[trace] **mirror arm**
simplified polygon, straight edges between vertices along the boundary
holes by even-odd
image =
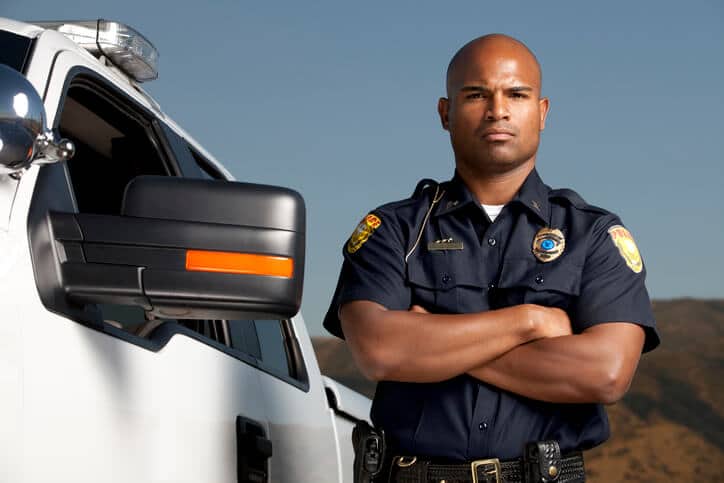
[[[31,160],[27,162],[10,166],[6,166],[0,165],[0,175],[8,175],[14,179],[20,179],[25,170],[34,164],[41,165],[52,164],[58,162],[66,161],[72,158],[75,153],[75,144],[70,140],[63,138],[57,140],[52,131],[47,131],[38,135],[35,144],[34,153]]]
[[[31,164],[50,164],[71,159],[75,153],[75,146],[73,142],[67,139],[63,138],[57,140],[52,131],[48,131],[39,135],[36,141],[36,148],[38,152],[37,156]]]

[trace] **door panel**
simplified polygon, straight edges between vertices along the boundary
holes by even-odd
[[[127,482],[237,482],[236,416],[241,415],[259,422],[268,434],[269,428],[257,369],[189,334],[175,334],[161,346],[139,343],[137,339],[103,327],[90,327],[45,309],[39,298],[28,247],[26,220],[29,201],[23,194],[26,183],[14,208],[13,215],[12,234],[25,249],[12,268],[13,287],[2,303],[14,305],[4,313],[19,315],[12,321],[22,327],[22,447],[21,481]],[[72,52],[62,52],[56,58],[45,101],[49,122],[56,118],[67,76],[79,65],[95,68],[87,59]],[[119,81],[115,86],[137,102],[141,96]],[[36,168],[22,182],[35,180]],[[58,190],[70,189],[71,184],[54,187]],[[42,37],[37,48],[43,48]]]
[[[306,366],[310,386],[306,391],[268,373],[261,373],[260,376],[267,414],[270,424],[269,437],[273,443],[274,453],[271,459],[270,481],[277,483],[291,482],[328,483],[341,481],[336,444],[331,416],[313,348],[302,318],[299,315],[291,320],[293,332],[296,336],[304,361],[309,361]]]

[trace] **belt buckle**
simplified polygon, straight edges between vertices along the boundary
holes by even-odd
[[[403,468],[412,466],[416,461],[417,460],[416,456],[411,457],[401,456],[396,456],[395,459],[397,466]]]
[[[481,466],[488,465],[493,465],[493,470],[484,472],[489,475],[494,474],[496,483],[501,483],[501,467],[500,462],[498,458],[489,459],[477,460],[471,462],[472,480],[473,483],[479,483],[477,472],[477,468]]]

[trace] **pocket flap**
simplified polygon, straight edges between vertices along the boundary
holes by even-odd
[[[438,290],[447,290],[457,286],[486,287],[490,281],[484,279],[484,270],[471,267],[468,259],[460,252],[454,253],[428,252],[416,257],[412,257],[408,260],[407,271],[408,283],[424,288]]]
[[[573,264],[565,260],[561,259],[546,263],[540,262],[534,259],[505,259],[498,284],[499,288],[510,288],[519,287],[537,291],[554,291],[579,296],[580,288],[582,267]]]

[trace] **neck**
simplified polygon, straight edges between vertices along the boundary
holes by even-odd
[[[457,172],[467,187],[479,203],[489,205],[503,205],[511,201],[520,189],[524,181],[535,166],[535,160],[531,159],[523,164],[505,172],[499,173],[481,173],[470,170],[461,163],[457,163]]]

